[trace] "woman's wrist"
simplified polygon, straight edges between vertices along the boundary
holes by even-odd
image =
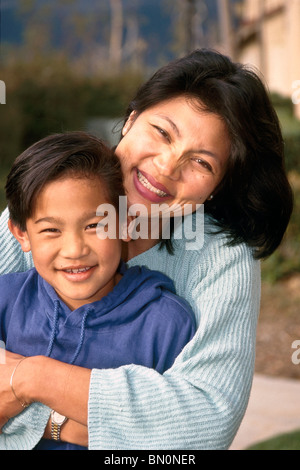
[[[19,401],[28,404],[39,401],[40,390],[39,389],[40,383],[44,380],[47,367],[48,358],[41,356],[33,356],[31,357],[24,357],[19,363],[16,368],[14,373],[12,386],[17,396]]]
[[[14,389],[19,399],[23,402],[29,404],[36,402],[40,402],[66,416],[82,424],[87,425],[87,413],[89,390],[90,376],[91,370],[80,367],[74,366],[43,356],[34,356],[27,358],[20,363],[14,375]]]
[[[66,442],[77,445],[88,447],[88,431],[87,426],[80,424],[75,421],[68,419],[61,429],[60,440]],[[51,439],[51,420],[49,420],[43,437],[47,439]]]

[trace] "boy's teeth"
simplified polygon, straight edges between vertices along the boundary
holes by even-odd
[[[66,272],[75,274],[88,271],[91,268],[89,267],[85,267],[87,268],[73,269],[67,269],[65,270]]]
[[[165,197],[168,194],[154,187],[139,171],[137,171],[137,175],[139,180],[142,185],[152,192],[153,192],[161,197]]]

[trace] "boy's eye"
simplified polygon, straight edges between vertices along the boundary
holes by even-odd
[[[59,230],[55,228],[49,228],[42,230],[42,234],[43,232],[50,233],[59,233]]]
[[[87,229],[96,229],[99,224],[100,223],[91,223],[93,224],[89,224],[86,228]]]

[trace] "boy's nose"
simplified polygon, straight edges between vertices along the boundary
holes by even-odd
[[[64,238],[61,250],[61,255],[66,258],[73,259],[77,259],[82,258],[82,257],[87,255],[89,251],[89,249],[84,240],[84,238],[74,234],[69,234],[64,236]]]

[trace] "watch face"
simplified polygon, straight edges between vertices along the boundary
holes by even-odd
[[[56,424],[60,425],[64,423],[66,419],[66,417],[54,411],[53,415],[51,416],[53,416],[53,420]]]

